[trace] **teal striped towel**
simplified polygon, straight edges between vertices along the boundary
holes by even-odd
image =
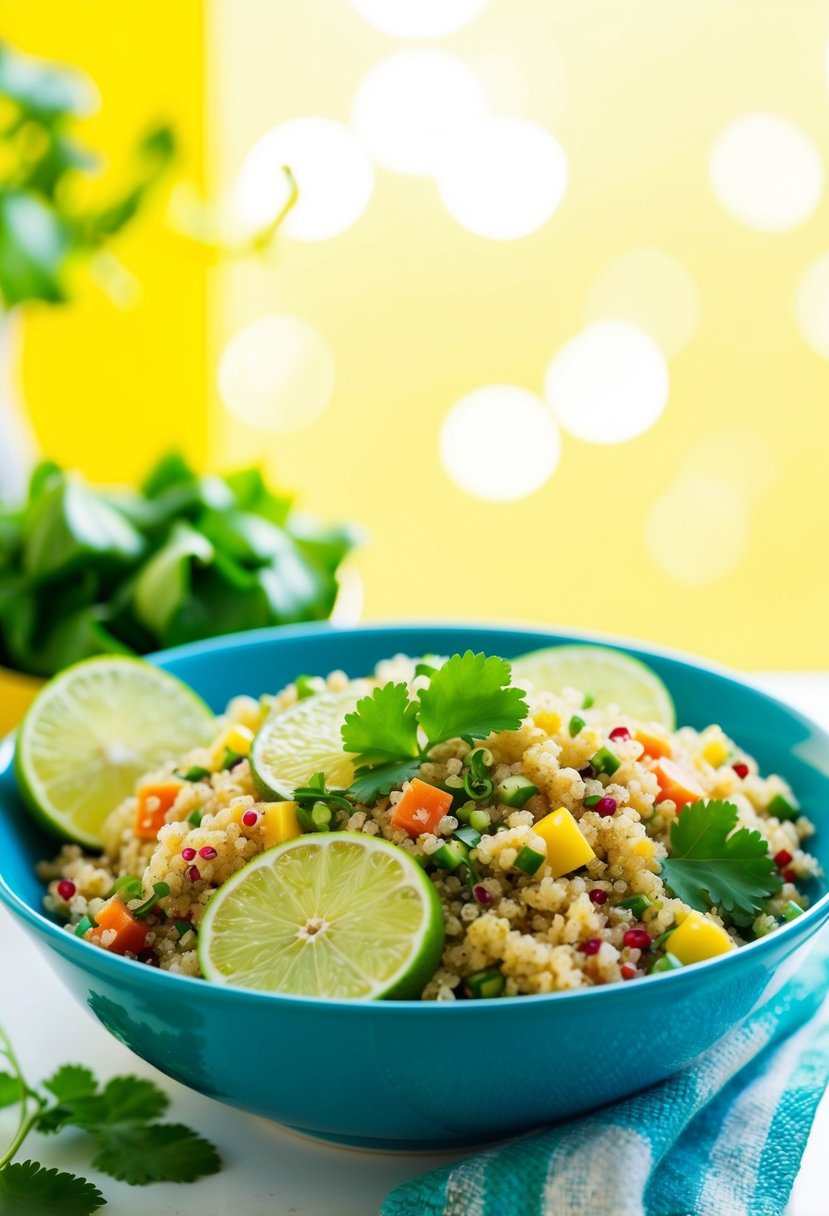
[[[692,1067],[647,1091],[569,1123],[539,1131],[398,1186],[386,1197],[380,1216],[781,1216],[785,1209],[816,1111],[829,1079],[829,1007],[824,1002],[829,982],[829,949],[821,945],[772,1003],[714,1046]]]

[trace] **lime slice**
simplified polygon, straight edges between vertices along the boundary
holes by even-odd
[[[531,692],[551,691],[558,694],[565,688],[572,688],[592,697],[594,705],[601,707],[613,705],[639,721],[658,723],[673,731],[676,721],[674,704],[666,686],[648,666],[620,651],[602,646],[576,645],[564,645],[535,651],[512,661],[512,683]]]
[[[209,981],[268,992],[339,999],[416,998],[439,964],[445,938],[439,896],[420,866],[407,853],[383,839],[349,831],[300,836],[258,855],[214,893],[199,927],[199,956],[202,972]]]
[[[254,781],[260,797],[266,800],[289,799],[297,787],[305,786],[316,773],[324,772],[327,786],[334,788],[347,788],[353,779],[354,767],[352,759],[343,749],[341,729],[346,714],[353,710],[357,702],[370,689],[366,682],[354,681],[349,687],[337,692],[325,692],[303,699],[284,709],[275,711],[261,727],[251,747],[250,760]]]
[[[138,777],[208,740],[213,714],[198,696],[172,675],[138,659],[103,656],[78,662],[50,681],[35,698],[21,725],[16,745],[15,768],[21,794],[37,818],[59,835],[91,848],[101,848],[100,828],[109,813],[133,791]]]

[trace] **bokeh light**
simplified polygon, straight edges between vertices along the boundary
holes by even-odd
[[[351,5],[367,22],[380,31],[394,36],[408,38],[430,38],[443,36],[452,33],[468,24],[484,10],[488,0],[350,0]]]
[[[463,130],[448,150],[437,178],[441,197],[450,214],[465,228],[480,236],[497,240],[517,239],[533,233],[554,214],[564,194],[568,179],[567,158],[559,143],[549,131],[535,123],[522,119],[496,116]]]
[[[561,348],[549,364],[545,378],[545,397],[562,427],[576,437],[594,443],[616,443],[630,440],[650,428],[660,417],[666,405],[669,389],[668,369],[661,351],[652,338],[635,326],[623,321],[603,320],[589,325]]]
[[[650,553],[661,569],[677,582],[690,587],[702,586],[719,581],[733,572],[744,556],[750,539],[750,518],[747,503],[733,484],[708,473],[684,472],[653,504],[646,521],[646,538]]]
[[[822,161],[812,141],[799,126],[784,117],[767,113],[752,113],[740,117],[723,130],[715,141],[711,154],[709,169],[712,186],[721,204],[735,217],[756,230],[771,232],[787,231],[808,219],[815,209],[822,195],[824,179]]]
[[[332,397],[335,380],[334,359],[327,342],[320,333],[300,317],[284,314],[270,314],[253,321],[231,338],[221,356],[218,372],[218,385],[221,397],[234,417],[248,426],[272,432],[293,432],[313,422],[327,407]]]
[[[459,400],[446,415],[440,435],[440,453],[443,464],[450,478],[468,494],[490,501],[511,501],[526,497],[544,485],[556,468],[560,453],[560,435],[550,412],[541,399],[523,387],[505,384],[493,384],[476,389]]]
[[[829,359],[829,255],[825,255],[816,261],[808,268],[801,278],[796,297],[796,312],[801,332],[812,349],[823,357]]]
[[[585,312],[587,321],[609,318],[624,320],[636,325],[650,335],[668,357],[675,355],[690,341],[698,325],[701,309],[700,293],[692,276],[682,263],[658,248],[640,248],[631,250],[612,261],[594,282],[589,292]]]
[[[731,484],[752,507],[769,492],[779,478],[780,470],[778,457],[762,435],[745,427],[736,426],[723,428],[705,433],[687,450],[682,466],[682,472],[698,475],[707,474]]]
[[[327,118],[299,117],[278,124],[257,140],[245,157],[236,182],[235,203],[239,221],[250,231],[262,229],[275,218],[288,199],[289,186],[282,167],[289,166],[297,182],[300,196],[281,229],[289,236],[302,241],[317,241],[334,237],[349,228],[365,210],[373,191],[374,171],[371,161],[359,141],[347,126]]]
[[[430,176],[435,172],[454,137],[488,113],[483,86],[471,69],[456,56],[437,49],[418,48],[399,52],[380,61],[365,76],[355,95],[352,111],[354,127],[375,159],[387,168],[403,174]]]

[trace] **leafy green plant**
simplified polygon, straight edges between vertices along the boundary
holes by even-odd
[[[175,154],[175,141],[171,128],[163,124],[150,128],[134,147],[130,167],[104,203],[92,204],[85,200],[87,182],[99,171],[99,160],[73,135],[73,124],[91,110],[96,96],[88,80],[76,70],[26,57],[0,43],[0,253],[0,302],[7,309],[32,299],[56,303],[67,299],[69,274],[73,265],[94,258],[136,215]]]
[[[98,653],[141,653],[202,638],[265,626],[326,619],[337,595],[336,569],[359,538],[351,525],[324,525],[296,510],[292,498],[272,493],[256,467],[223,476],[199,476],[177,453],[164,457],[150,472],[140,490],[99,490],[77,475],[48,462],[36,468],[24,506],[0,508],[0,664],[47,677],[75,661]]]

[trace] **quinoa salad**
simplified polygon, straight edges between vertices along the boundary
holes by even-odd
[[[382,839],[415,861],[439,900],[442,921],[440,953],[417,990],[422,999],[440,1001],[561,992],[640,978],[693,965],[773,932],[808,907],[809,882],[821,874],[805,845],[815,830],[783,777],[768,773],[714,722],[700,729],[633,718],[622,704],[592,702],[591,688],[519,686],[504,660],[468,654],[447,659],[396,657],[380,662],[371,676],[355,681],[342,672],[299,678],[272,697],[237,696],[213,723],[211,739],[144,775],[102,823],[100,851],[70,842],[40,868],[48,911],[94,945],[183,976],[201,976],[199,933],[208,905],[230,878],[266,851],[301,837],[344,831]],[[317,760],[307,734],[315,712],[340,705],[335,742]],[[297,766],[310,749],[304,781],[280,777],[279,765]],[[280,761],[279,738],[303,727],[302,741]]]

